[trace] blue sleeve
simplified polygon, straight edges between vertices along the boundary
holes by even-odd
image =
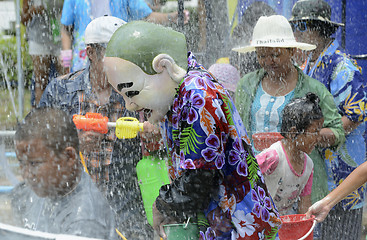
[[[140,20],[145,18],[149,16],[152,12],[152,11],[149,6],[148,6],[144,0],[128,0],[128,12],[129,18],[128,16],[128,21],[136,20]]]
[[[75,19],[74,10],[76,6],[75,4],[75,0],[65,0],[63,6],[62,12],[61,23],[66,26],[73,25],[75,21]]]
[[[56,79],[54,79],[48,84],[41,97],[40,101],[38,105],[38,107],[54,107],[55,105],[55,98],[56,84]]]
[[[367,113],[365,110],[367,103],[367,89],[364,78],[359,70],[357,65],[351,59],[345,59],[336,65],[332,78],[331,86],[331,92],[333,92],[334,98],[337,104],[339,104],[339,109],[342,114],[352,121],[357,122],[363,122],[367,120]]]

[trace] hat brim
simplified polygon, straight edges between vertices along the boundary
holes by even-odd
[[[288,43],[287,42],[283,43],[279,43],[273,44],[275,43],[267,44],[255,45],[251,45],[243,47],[233,48],[232,51],[243,53],[251,52],[256,50],[256,47],[263,47],[282,48],[296,48],[307,51],[312,50],[316,48],[316,45],[309,44],[305,43],[296,42],[292,43]]]
[[[289,20],[289,22],[301,21],[310,20],[312,21],[313,20],[321,21],[335,26],[336,27],[343,27],[344,25],[345,24],[336,22],[320,17],[296,17],[298,18],[291,17]]]

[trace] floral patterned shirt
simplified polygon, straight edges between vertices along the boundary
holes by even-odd
[[[217,198],[212,199],[205,213],[210,225],[205,231],[200,231],[200,239],[274,239],[277,235],[278,228],[280,224],[279,215],[268,192],[262,175],[252,150],[248,136],[238,113],[228,93],[215,79],[208,71],[198,64],[194,56],[189,52],[188,61],[188,72],[180,84],[171,109],[171,113],[167,115],[163,124],[163,133],[169,153],[169,168],[170,176],[174,179],[190,169],[209,169],[219,171],[222,177]]]
[[[328,173],[328,186],[330,191],[337,187],[352,171],[365,161],[366,153],[366,147],[365,132],[367,116],[366,108],[367,100],[366,96],[367,90],[361,71],[355,60],[348,58],[346,54],[339,50],[339,44],[335,39],[326,50],[321,54],[312,68],[306,63],[304,71],[307,74],[323,83],[333,96],[340,115],[345,116],[350,120],[354,122],[360,122],[360,125],[354,130],[350,134],[346,135],[346,141],[335,151],[332,149],[326,149],[323,151]],[[343,209],[357,209],[363,206],[365,197],[366,185],[364,184],[358,189],[347,196],[341,203]]]

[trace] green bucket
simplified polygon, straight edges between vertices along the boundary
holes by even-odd
[[[198,240],[199,238],[199,229],[197,224],[195,223],[191,223],[185,224],[187,223],[183,224],[172,224],[164,225],[164,230],[167,236],[167,240]]]

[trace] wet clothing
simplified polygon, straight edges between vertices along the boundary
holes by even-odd
[[[82,172],[81,178],[75,190],[64,196],[54,199],[38,197],[28,186],[22,183],[15,188],[12,193],[12,208],[16,218],[18,218],[22,226],[28,229],[58,234],[64,234],[81,236],[94,238],[109,239],[113,240],[118,238],[115,231],[115,225],[114,216],[112,211],[106,200],[86,173]]]
[[[257,133],[266,132],[280,132],[281,128],[281,113],[284,108],[290,101],[294,96],[294,90],[290,92],[284,96],[272,96],[265,92],[262,87],[262,84],[259,84],[256,93],[254,101],[251,108],[251,119],[254,119],[251,122],[250,129],[253,134]],[[254,149],[255,155],[261,153],[255,147]]]
[[[346,135],[346,142],[335,151],[328,149],[323,150],[324,159],[327,167],[329,192],[334,189],[355,169],[365,161],[366,157],[366,145],[365,132],[367,116],[366,108],[367,106],[367,88],[364,79],[356,62],[348,57],[340,50],[338,42],[335,39],[328,48],[321,54],[312,68],[307,64],[304,71],[307,74],[323,83],[333,96],[340,115],[345,116],[350,120],[354,122],[360,122],[360,125],[354,130],[350,134]],[[366,183],[349,195],[341,201],[341,205],[345,210],[350,209],[355,209],[363,207],[365,201]]]
[[[73,42],[72,47],[73,53],[72,66],[71,71],[76,71],[86,67],[87,58],[84,41],[84,33],[87,26],[90,22],[98,16],[92,16],[91,0],[64,0],[64,4],[61,19],[61,23],[66,26],[73,26]],[[153,12],[143,0],[109,0],[109,4],[111,15],[112,16],[119,18],[127,22],[135,20],[143,19],[149,16]]]
[[[344,131],[341,120],[341,117],[336,107],[331,94],[320,82],[306,75],[298,68],[298,81],[294,90],[294,98],[304,97],[309,92],[315,93],[320,99],[320,104],[324,117],[324,122],[323,127],[331,129],[335,136],[335,146],[345,141]],[[261,69],[246,75],[241,79],[237,87],[236,98],[236,105],[245,126],[248,130],[251,123],[251,108],[254,103],[255,96],[262,79],[265,75],[265,69]],[[314,163],[314,175],[312,197],[312,201],[314,202],[327,195],[328,191],[327,186],[327,176],[324,159],[320,151],[323,149],[315,148],[309,156],[310,156]],[[252,140],[252,131],[249,136]]]
[[[141,153],[140,138],[126,139],[116,139],[114,129],[110,129],[101,148],[101,152],[87,153],[83,153],[90,174],[99,185],[102,191],[106,192],[109,201],[116,214],[116,220],[119,231],[128,239],[135,239],[139,240],[152,239],[153,232],[152,228],[147,221],[144,209],[135,168],[137,163],[142,157]],[[90,110],[97,110],[107,116],[112,122],[117,117],[133,117],[138,118],[137,114],[131,112],[126,110],[122,96],[113,91],[108,105],[98,107],[87,99],[92,100],[93,96],[89,78],[89,68],[55,79],[48,85],[40,101],[40,106],[56,106],[72,114],[84,114]]]
[[[339,47],[339,43],[335,40],[320,55],[314,65],[310,67],[309,62],[306,62],[304,72],[324,84],[334,97],[334,101],[341,116],[346,116],[349,120],[360,123],[358,127],[346,136],[346,141],[337,149],[324,149],[322,152],[325,162],[328,178],[328,190],[331,191],[337,187],[349,174],[365,161],[366,157],[366,141],[365,137],[367,114],[365,110],[367,104],[366,97],[367,91],[361,71],[355,60],[349,58]],[[360,239],[363,208],[365,201],[366,183],[346,197],[335,207],[330,211],[329,215],[326,219],[320,226],[320,239]],[[343,231],[335,231],[335,229],[343,229]],[[338,223],[344,222],[343,227]]]
[[[288,156],[281,141],[278,141],[256,156],[257,161],[264,176],[266,184],[278,210],[281,215],[285,215],[294,214],[292,207],[294,203],[298,202],[299,197],[306,196],[311,194],[313,177],[313,163],[311,158],[304,152],[304,168],[301,174],[297,173],[293,168],[291,164]]]
[[[173,183],[162,187],[156,201],[157,209],[163,214],[181,220],[204,213],[209,224],[209,228],[202,228],[200,232],[201,239],[261,239],[265,237],[274,237],[277,233],[280,222],[278,214],[268,193],[264,180],[252,151],[250,143],[239,115],[227,91],[198,63],[193,55],[189,53],[187,74],[181,82],[178,89],[169,113],[165,116],[165,120],[162,124],[162,133],[169,155],[169,172]]]
[[[84,70],[62,76],[53,80],[46,88],[40,100],[39,106],[44,106],[57,107],[67,112],[71,115],[78,114],[84,115],[88,112],[96,112],[108,117],[111,122],[115,121],[125,113],[123,98],[117,92],[113,91],[112,92],[109,103],[105,105],[99,105],[96,97],[92,89],[89,77],[89,68],[84,69]],[[100,148],[92,152],[82,152],[85,162],[93,180],[97,183],[98,186],[103,188],[106,183],[109,179],[108,166],[111,162],[111,156],[116,138],[113,127],[111,128],[101,141]]]

